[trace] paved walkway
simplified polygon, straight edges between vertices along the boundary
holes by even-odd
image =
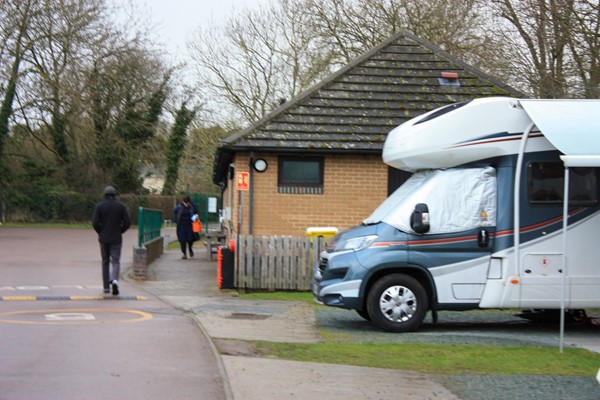
[[[299,302],[241,300],[236,297],[235,291],[219,290],[216,280],[216,261],[209,261],[204,248],[196,250],[196,258],[182,260],[178,251],[168,251],[149,267],[149,279],[144,282],[129,280],[181,310],[189,312],[213,343],[225,385],[226,397],[231,400],[278,399],[312,400],[323,397],[331,400],[372,399],[382,399],[396,397],[400,391],[404,398],[418,399],[459,400],[450,391],[427,375],[421,373],[318,363],[288,361],[260,357],[245,341],[250,340],[278,342],[298,342],[315,343],[321,341],[316,325],[314,311],[310,305]]]

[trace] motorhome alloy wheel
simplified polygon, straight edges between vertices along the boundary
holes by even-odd
[[[372,322],[382,329],[391,332],[402,332],[415,330],[419,327],[423,320],[427,310],[427,295],[421,284],[415,279],[410,276],[402,274],[392,274],[384,277],[376,282],[369,293],[367,301],[368,313],[371,318]]]
[[[402,286],[394,286],[386,289],[380,298],[380,308],[383,314],[390,320],[394,322],[404,322],[412,318],[417,309],[417,302],[414,293],[407,288]]]

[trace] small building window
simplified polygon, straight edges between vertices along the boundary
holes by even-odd
[[[564,167],[562,163],[556,162],[533,162],[528,165],[528,198],[531,205],[562,205],[564,196]],[[569,183],[569,205],[578,206],[594,206],[598,204],[598,189],[597,168],[577,167],[575,168],[570,168]]]
[[[323,194],[323,189],[324,161],[323,157],[308,157],[286,156],[280,156],[278,160],[278,193],[295,194]]]

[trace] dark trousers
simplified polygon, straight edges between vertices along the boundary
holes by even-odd
[[[102,269],[103,285],[105,289],[109,288],[109,284],[114,280],[118,280],[120,273],[120,258],[121,254],[122,244],[114,244],[100,243],[102,262]],[[112,263],[112,269],[109,268]]]
[[[192,246],[193,248],[193,241],[190,242],[180,241],[180,245],[182,253],[185,255],[187,254],[186,249],[187,248],[189,248],[190,255],[194,254],[193,253]]]

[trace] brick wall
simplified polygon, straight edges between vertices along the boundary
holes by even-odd
[[[387,167],[378,156],[327,155],[324,160],[324,193],[316,195],[306,194],[285,194],[277,193],[277,155],[255,154],[255,158],[264,158],[268,163],[268,168],[264,173],[253,172],[251,184],[254,190],[253,211],[253,235],[280,235],[303,236],[307,228],[313,226],[332,226],[341,230],[356,225],[368,216],[387,197]],[[238,230],[238,209],[239,193],[236,189],[236,182],[234,176],[223,196],[223,208],[230,207],[232,211],[230,225],[234,232]],[[248,234],[250,193],[242,191],[243,217],[241,233]],[[249,172],[249,155],[237,153],[235,160],[236,176],[239,171]]]
[[[138,280],[144,280],[148,279],[148,267],[152,262],[160,257],[164,252],[164,237],[161,236],[143,244],[143,247],[134,247],[134,254],[133,258],[134,264],[134,278]]]

